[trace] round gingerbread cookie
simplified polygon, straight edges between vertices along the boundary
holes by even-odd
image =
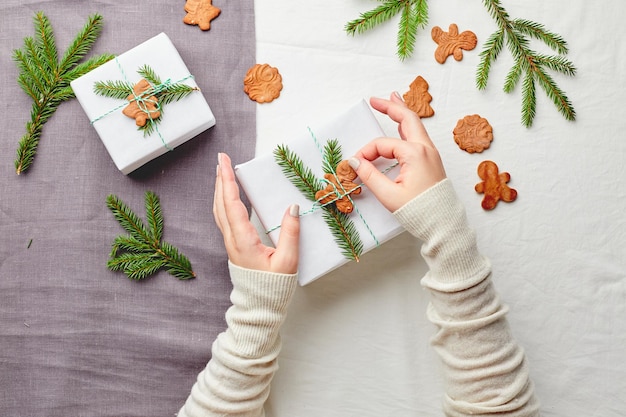
[[[279,97],[281,91],[283,87],[282,81],[282,77],[277,68],[272,67],[268,64],[256,64],[249,69],[244,79],[244,92],[248,95],[250,99],[260,103],[270,102]]]
[[[487,120],[476,114],[466,116],[458,121],[456,126],[453,131],[454,139],[459,147],[469,153],[480,153],[489,147],[493,139],[493,131],[492,127]]]

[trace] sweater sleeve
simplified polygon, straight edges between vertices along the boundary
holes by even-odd
[[[269,394],[271,380],[277,369],[276,359],[281,347],[279,330],[285,318],[288,306],[297,285],[297,276],[293,274],[280,274],[244,269],[229,262],[229,266],[233,287],[231,298],[232,305],[226,313],[227,329],[217,337],[212,347],[212,357],[204,370],[200,372],[188,398],[178,414],[179,417],[200,417],[219,416],[258,417],[264,415],[263,406]]]
[[[530,378],[524,352],[512,335],[506,317],[508,309],[500,300],[491,280],[491,266],[489,261],[479,253],[475,234],[468,226],[465,211],[449,180],[445,179],[397,210],[394,214],[399,221],[409,232],[423,241],[422,254],[429,267],[429,271],[422,279],[421,283],[432,295],[427,311],[427,318],[437,326],[438,330],[431,342],[442,362],[445,380],[444,411],[448,417],[499,415],[508,417],[539,416],[539,407]]]

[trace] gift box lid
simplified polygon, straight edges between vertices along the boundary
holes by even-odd
[[[71,82],[71,86],[78,100],[119,170],[127,174],[215,125],[215,118],[206,100],[201,91],[193,92],[181,100],[169,103],[163,107],[163,114],[155,132],[145,138],[142,131],[138,130],[134,120],[122,114],[122,110],[125,105],[124,101],[98,95],[94,92],[94,84],[98,81],[125,81],[134,85],[142,78],[136,71],[147,64],[164,82],[168,80],[173,83],[181,83],[194,87],[198,86],[171,40],[164,32],[157,35]]]
[[[236,166],[235,172],[242,189],[247,196],[260,222],[274,244],[278,241],[280,223],[287,208],[294,203],[300,205],[301,219],[299,277],[299,285],[305,285],[350,261],[341,252],[322,216],[322,209],[314,209],[314,203],[306,198],[290,181],[274,159],[274,155],[270,153]],[[347,159],[353,155],[364,145],[371,140],[385,135],[365,100],[357,104],[332,120],[304,127],[283,144],[300,157],[304,165],[312,170],[319,179],[323,177],[323,155],[320,149],[328,140],[337,139],[341,146],[343,159]],[[363,186],[363,192],[354,198],[355,210],[349,215],[361,238],[364,253],[399,234],[404,230],[390,212],[378,201],[367,187]],[[386,171],[396,162],[379,157],[375,164],[381,171]],[[398,166],[385,173],[392,179],[397,175]]]

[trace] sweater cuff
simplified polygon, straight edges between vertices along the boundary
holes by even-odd
[[[297,274],[282,274],[243,268],[229,262],[229,268],[233,285],[231,296],[232,307],[226,312],[226,319],[234,341],[242,355],[249,357],[257,357],[266,353],[273,348],[279,330],[286,317],[288,307],[297,287]]]
[[[465,210],[456,193],[450,180],[446,178],[419,195],[394,212],[394,216],[410,233],[419,238],[424,242],[421,253],[429,267],[429,271],[422,281],[423,285],[431,289],[447,292],[459,291],[472,287],[487,277],[491,269],[489,261],[478,252],[475,233],[468,225]]]

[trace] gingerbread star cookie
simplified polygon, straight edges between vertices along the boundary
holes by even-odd
[[[210,29],[211,21],[219,15],[222,10],[212,5],[212,0],[187,0],[184,9],[188,14],[183,18],[183,22],[190,25],[198,25],[202,30],[206,31]]]

